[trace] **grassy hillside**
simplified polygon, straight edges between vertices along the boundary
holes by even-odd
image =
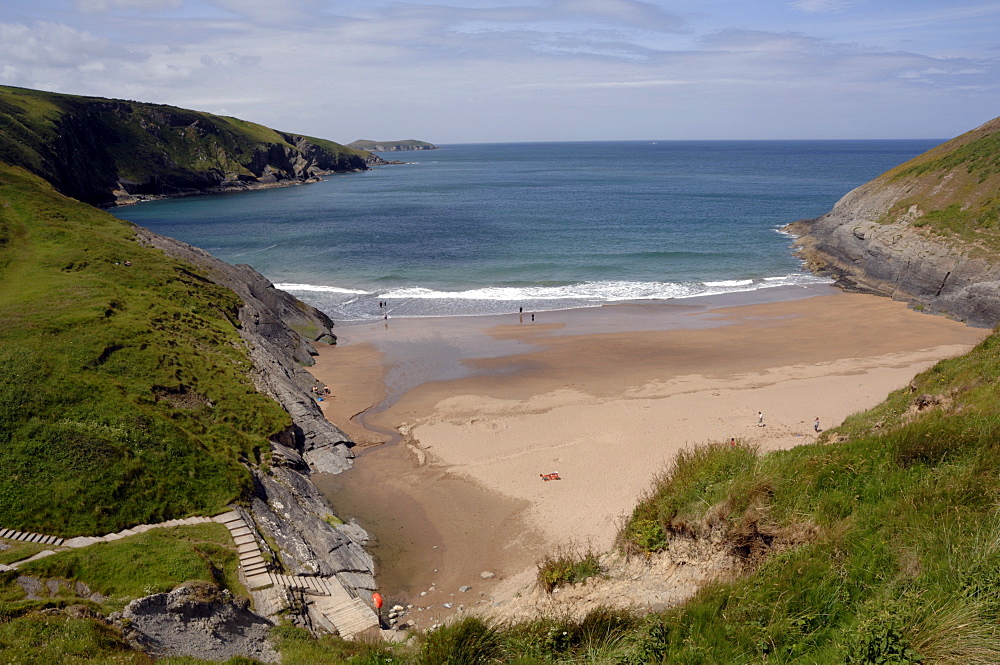
[[[364,170],[366,153],[328,141],[282,133],[247,121],[162,105],[68,95],[0,86],[0,159],[41,176],[63,193],[96,206],[114,203],[113,192],[122,186],[132,194],[168,194],[191,190],[203,190],[229,183],[256,183],[260,178],[283,180],[305,179],[320,172]]]
[[[972,250],[990,255],[1000,252],[1000,117],[952,140],[891,170],[875,181],[907,184],[909,190],[906,197],[897,203],[881,221],[888,222],[912,218],[911,224],[946,240],[958,243]]]
[[[250,476],[240,460],[257,461],[268,448],[268,437],[290,425],[288,416],[275,402],[257,393],[247,376],[249,364],[236,330],[237,296],[205,280],[190,267],[135,242],[129,224],[55,193],[49,184],[17,167],[0,166],[0,376],[0,468],[0,526],[61,535],[104,533],[139,523],[217,511],[249,490]]]
[[[910,387],[893,393],[880,407],[851,418],[816,444],[760,456],[744,448],[710,445],[688,454],[636,509],[621,538],[632,549],[664,548],[675,534],[722,531],[731,550],[748,555],[769,553],[769,557],[747,563],[756,570],[744,579],[708,588],[682,610],[662,616],[673,662],[757,662],[803,658],[803,662],[918,662],[918,654],[928,662],[1000,663],[1000,512],[1000,457],[1000,334],[995,333],[966,356],[943,362],[914,379]]]

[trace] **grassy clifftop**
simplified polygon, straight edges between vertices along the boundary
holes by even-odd
[[[0,158],[13,165],[21,166],[50,182],[62,193],[95,205],[108,205],[125,195],[167,195],[308,179],[323,173],[364,170],[367,153],[324,140],[281,132],[247,121],[163,105],[68,95],[0,86]]]
[[[944,238],[982,249],[989,253],[1000,253],[1000,118],[997,118],[889,171],[874,182],[875,187],[882,183],[906,184],[907,192],[880,220],[887,223],[907,218],[912,225]]]
[[[272,400],[256,392],[247,374],[250,365],[236,330],[239,300],[232,292],[212,284],[190,266],[136,242],[130,225],[94,208],[57,194],[48,183],[18,167],[0,166],[0,376],[0,441],[0,525],[21,530],[66,535],[104,533],[138,523],[217,511],[247,492],[251,476],[240,460],[255,462],[269,449],[268,438],[289,426],[289,416]]]

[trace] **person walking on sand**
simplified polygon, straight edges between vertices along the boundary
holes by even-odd
[[[764,417],[761,411],[759,411],[758,414],[758,419],[757,426],[760,427],[764,427]]]
[[[819,417],[816,417],[813,424],[814,430],[817,433],[821,432],[820,427],[820,422]]]

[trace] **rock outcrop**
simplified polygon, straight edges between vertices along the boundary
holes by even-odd
[[[987,142],[994,141],[1000,129],[1000,119],[945,144],[846,194],[827,215],[811,220],[800,220],[785,228],[797,237],[798,252],[812,271],[834,278],[841,288],[893,297],[929,312],[947,314],[976,327],[994,327],[1000,320],[1000,264],[990,246],[997,238],[995,194],[1000,186],[1000,177],[991,166],[979,167],[979,154],[986,152],[998,160],[997,149]],[[960,219],[963,225],[938,223],[940,219]]]
[[[278,662],[281,656],[270,646],[267,637],[272,624],[249,609],[247,600],[241,601],[211,585],[195,584],[182,586],[170,592],[151,595],[130,602],[120,615],[111,616],[122,626],[124,636],[138,648],[156,657],[187,657],[224,662],[235,657],[251,658],[268,663]]]
[[[372,152],[390,152],[424,150],[437,150],[437,146],[427,142],[411,139],[398,141],[387,141],[357,140],[347,145],[347,147],[354,149]]]

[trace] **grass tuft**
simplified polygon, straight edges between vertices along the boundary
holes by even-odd
[[[558,549],[555,553],[546,555],[538,565],[537,580],[540,586],[548,593],[561,586],[578,583],[590,578],[602,576],[603,571],[599,556],[593,550],[568,547]]]

